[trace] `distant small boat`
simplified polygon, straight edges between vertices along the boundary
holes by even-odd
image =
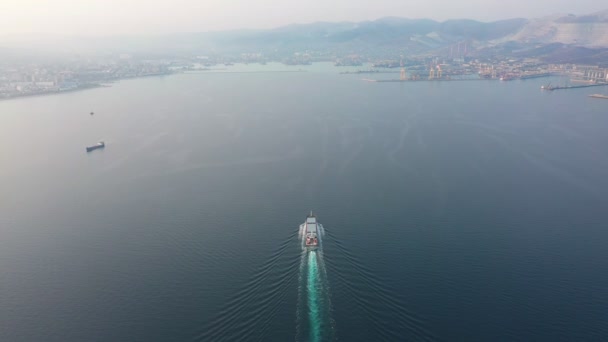
[[[105,144],[102,140],[95,145],[86,147],[86,151],[89,152],[93,151],[97,149],[101,149],[105,147]]]

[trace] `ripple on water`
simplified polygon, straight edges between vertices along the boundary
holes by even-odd
[[[203,326],[195,336],[195,340],[206,341],[229,341],[240,340],[246,337],[247,340],[266,340],[271,334],[270,328],[290,291],[295,291],[298,273],[299,254],[290,252],[298,250],[294,248],[294,234],[284,238],[276,249],[272,250],[268,257],[255,271],[249,279],[223,307],[213,320]]]
[[[328,232],[326,239],[334,250],[329,249],[325,252],[331,252],[331,258],[326,259],[328,272],[337,283],[336,287],[344,291],[346,295],[354,301],[357,309],[355,314],[369,322],[374,332],[374,336],[378,336],[380,340],[402,340],[407,337],[417,340],[437,340],[428,328],[424,319],[407,308],[405,301],[398,288],[391,287],[392,282],[387,279],[382,279],[359,258],[339,240],[334,237],[332,233]],[[404,332],[408,333],[404,337]]]

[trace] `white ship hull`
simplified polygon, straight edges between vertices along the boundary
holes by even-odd
[[[316,217],[311,213],[307,217],[305,222],[300,225],[299,231],[299,235],[302,241],[303,247],[309,250],[313,250],[319,248],[322,242],[322,238],[325,232],[323,226],[317,222]]]

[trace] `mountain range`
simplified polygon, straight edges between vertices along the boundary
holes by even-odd
[[[488,54],[497,54],[539,57],[551,62],[608,62],[608,9],[587,15],[577,16],[571,14],[557,15],[534,19],[519,18],[489,22],[482,22],[468,19],[440,21],[425,19],[414,19],[387,17],[371,21],[357,22],[319,22],[307,24],[295,24],[267,30],[247,30],[200,33],[179,33],[159,36],[104,37],[93,39],[84,37],[38,38],[35,42],[55,48],[71,46],[70,50],[85,47],[95,50],[132,52],[163,53],[170,51],[177,54],[186,52],[203,54],[214,53],[220,54],[261,53],[268,56],[286,56],[298,52],[312,51],[325,56],[341,56],[353,54],[376,57],[418,54],[482,56]],[[5,46],[0,36],[0,47]],[[32,47],[32,43],[20,47]]]
[[[428,19],[412,19],[389,17],[356,23],[348,22],[334,23],[320,22],[309,24],[291,25],[270,30],[236,34],[229,43],[257,45],[276,48],[290,44],[320,46],[345,44],[354,45],[390,46],[400,44],[413,49],[444,45],[460,41],[469,41],[481,45],[508,42],[546,44],[554,43],[571,44],[592,48],[599,47],[608,48],[608,10],[582,16],[568,15],[557,15],[536,19],[525,19],[521,18],[489,22],[482,22],[465,19],[440,22]]]

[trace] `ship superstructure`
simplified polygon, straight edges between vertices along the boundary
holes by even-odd
[[[308,249],[311,250],[319,248],[321,243],[322,235],[324,235],[324,229],[322,225],[317,222],[317,217],[311,212],[307,217],[305,222],[300,227],[300,236],[303,242],[303,246]]]

